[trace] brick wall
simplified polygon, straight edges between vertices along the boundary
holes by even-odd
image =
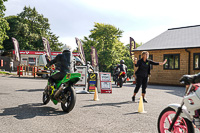
[[[176,85],[180,85],[179,80],[184,74],[188,74],[188,52],[185,51],[185,49],[177,49],[173,50],[160,50],[148,51],[150,55],[153,55],[153,60],[157,62],[162,62],[164,59],[164,54],[180,54],[180,69],[178,70],[164,70],[163,66],[153,66],[153,69],[151,69],[151,75],[149,81],[150,84],[163,84]],[[187,50],[191,52],[190,65],[190,74],[194,74],[200,72],[200,70],[193,70],[193,53],[200,53],[200,48],[196,48],[194,49],[189,49]],[[140,55],[142,51],[135,51],[135,57],[139,59],[139,55]],[[134,70],[136,71],[137,69],[135,66]]]

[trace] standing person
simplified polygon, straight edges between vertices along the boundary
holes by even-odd
[[[145,99],[146,90],[147,86],[148,79],[148,75],[150,75],[150,65],[164,65],[167,61],[167,60],[166,58],[164,62],[155,62],[151,60],[148,59],[149,55],[150,54],[146,51],[143,51],[141,55],[142,58],[141,59],[137,61],[137,58],[135,58],[135,67],[139,67],[138,68],[135,74],[136,76],[136,85],[132,99],[132,101],[135,101],[135,97],[141,86],[142,84],[142,90],[143,102],[144,102],[148,103],[147,102]]]

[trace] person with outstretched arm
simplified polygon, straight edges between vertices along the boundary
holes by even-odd
[[[166,58],[164,62],[155,62],[151,60],[148,59],[149,55],[150,54],[146,51],[143,51],[141,55],[142,58],[141,59],[137,61],[137,58],[135,58],[135,67],[138,67],[137,71],[135,72],[136,78],[136,85],[133,96],[132,97],[132,101],[136,102],[135,101],[135,97],[139,90],[142,84],[142,92],[143,102],[147,103],[147,102],[145,98],[146,91],[148,79],[148,77],[150,74],[150,65],[164,65],[167,61],[167,60]]]

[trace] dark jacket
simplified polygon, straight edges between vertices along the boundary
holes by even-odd
[[[121,64],[115,68],[117,69],[115,70],[120,69],[119,73],[120,72],[122,72],[123,71],[127,73],[127,66],[125,64]]]
[[[137,71],[135,72],[136,76],[148,77],[146,76],[150,75],[150,65],[159,65],[159,63],[157,62],[153,62],[155,61],[149,60],[147,59],[145,63],[143,60],[144,59],[141,59],[137,61],[137,64],[135,64],[135,67],[138,67]]]
[[[57,55],[56,57],[47,64],[48,67],[54,64],[59,64],[60,70],[60,72],[64,72],[64,73],[68,72],[72,73],[71,69],[72,71],[73,61],[71,52],[65,52],[65,53]]]

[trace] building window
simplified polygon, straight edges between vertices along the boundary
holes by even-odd
[[[153,55],[149,55],[149,58],[147,59],[153,60]],[[150,69],[153,69],[153,65],[150,65]],[[141,59],[141,55],[139,55],[139,59]]]
[[[165,54],[164,56],[164,60],[167,59],[167,61],[165,65],[164,64],[164,69],[169,69],[173,70],[180,69],[180,54]]]
[[[27,58],[29,59],[28,65],[29,64],[31,66],[36,65],[36,58],[32,57]]]
[[[200,53],[194,53],[193,58],[193,66],[194,68],[192,69],[196,70],[200,70],[200,62],[199,61],[200,57]]]

